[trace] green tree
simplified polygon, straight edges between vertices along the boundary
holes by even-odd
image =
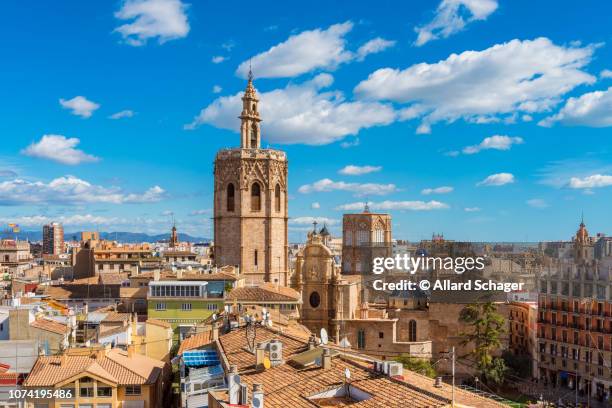
[[[505,333],[505,319],[497,311],[496,305],[490,302],[465,306],[460,313],[459,319],[473,328],[472,332],[460,334],[465,338],[462,341],[462,345],[473,344],[475,348],[468,354],[474,359],[481,378],[486,381],[497,384],[503,383],[507,368],[503,359],[499,358],[493,356],[494,351],[500,349],[501,345],[500,336]]]
[[[394,360],[403,364],[404,368],[421,374],[431,378],[435,378],[437,374],[430,360],[413,357],[407,354],[402,354],[401,356],[393,358]]]

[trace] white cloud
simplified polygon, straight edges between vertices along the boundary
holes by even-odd
[[[490,137],[486,137],[480,144],[466,147],[462,150],[464,154],[474,154],[479,152],[482,150],[487,150],[491,149],[498,150],[510,150],[513,144],[520,144],[525,143],[521,137],[513,137],[502,135],[495,135]]]
[[[341,147],[345,149],[348,148],[355,147],[360,145],[360,141],[358,137],[357,137],[352,141],[345,141],[340,144]]]
[[[31,181],[17,178],[12,180],[0,182],[0,205],[41,204],[72,204],[95,203],[112,203],[112,204],[157,202],[165,197],[165,192],[160,186],[154,186],[142,193],[127,193],[116,187],[105,187],[93,184],[73,176],[68,175],[54,179],[47,183],[40,181]]]
[[[612,70],[606,69],[605,69],[600,72],[600,78],[605,79],[612,78]]]
[[[278,44],[248,60],[241,63],[236,72],[240,76],[246,79],[250,64],[257,78],[294,77],[313,70],[320,69],[333,70],[340,64],[350,60],[355,56],[349,51],[345,50],[346,42],[344,36],[354,27],[350,21],[340,24],[335,24],[324,30],[319,28],[314,30],[304,31],[288,38],[285,42]]]
[[[527,205],[531,207],[541,209],[549,207],[548,203],[543,199],[539,198],[534,198],[526,201]]]
[[[77,138],[67,138],[62,135],[56,135],[50,134],[48,135],[43,135],[40,141],[31,144],[21,152],[28,156],[46,159],[69,165],[76,165],[85,162],[95,162],[100,159],[75,148],[81,141]]]
[[[442,0],[437,9],[434,19],[426,25],[416,27],[415,31],[419,34],[414,45],[421,46],[430,41],[440,38],[446,38],[462,30],[468,24],[477,20],[485,20],[497,9],[498,5],[497,0]]]
[[[311,184],[306,184],[299,187],[298,192],[305,194],[316,192],[345,191],[354,193],[356,196],[379,195],[385,195],[397,191],[396,185],[392,184],[362,183],[348,183],[341,181],[336,181],[326,178],[327,179],[322,179]]]
[[[363,61],[367,55],[381,52],[395,45],[397,41],[387,40],[380,37],[377,37],[367,42],[357,49],[356,58],[359,61]]]
[[[211,60],[212,63],[217,64],[224,62],[227,58],[223,56],[213,56]]]
[[[10,222],[15,223],[23,227],[38,227],[51,222],[59,222],[66,226],[88,226],[129,224],[134,221],[125,218],[115,217],[110,217],[88,214],[74,214],[69,216],[63,215],[54,216],[42,215],[24,215],[12,217],[6,217],[0,218],[0,222]]]
[[[260,113],[263,119],[262,130],[263,137],[270,142],[287,144],[300,143],[315,145],[327,144],[341,139],[348,135],[356,135],[361,129],[392,123],[396,117],[392,106],[375,102],[349,102],[344,99],[344,95],[338,91],[322,91],[333,83],[333,77],[328,74],[320,74],[311,80],[301,84],[289,84],[284,88],[260,93]],[[201,111],[191,124],[186,125],[185,129],[192,129],[202,124],[211,124],[217,127],[235,131],[239,131],[240,121],[236,118],[242,110],[242,91],[234,95],[219,97]]]
[[[464,211],[467,212],[477,212],[481,211],[481,208],[477,207],[468,207],[464,208]]]
[[[86,118],[91,117],[94,111],[98,109],[100,105],[96,103],[89,100],[82,96],[77,96],[69,100],[61,99],[60,98],[59,102],[62,107],[66,109],[70,109],[72,114]]]
[[[612,186],[612,175],[595,174],[581,178],[577,177],[572,177],[569,182],[569,187],[575,189],[583,189],[598,188]]]
[[[605,127],[612,126],[612,87],[604,91],[596,91],[584,94],[578,97],[569,98],[566,103],[557,114],[546,118],[539,122],[539,125],[547,127],[551,126],[557,122],[567,125],[571,125],[597,127]]]
[[[316,221],[319,225],[326,224],[331,226],[339,223],[339,220],[324,217],[320,217],[302,216],[303,217],[290,218],[289,223],[295,225],[312,225]]]
[[[212,212],[210,209],[201,209],[197,210],[194,210],[189,213],[190,216],[195,216],[209,214]]]
[[[348,165],[343,168],[339,170],[339,174],[348,175],[362,175],[380,171],[383,168],[380,166],[372,166],[368,165],[362,166]]]
[[[421,194],[425,195],[436,194],[444,194],[451,193],[454,189],[453,187],[449,186],[439,186],[441,187],[433,188],[428,188],[421,190]]]
[[[371,210],[382,211],[397,210],[427,211],[432,210],[445,209],[449,208],[448,204],[433,200],[428,202],[422,201],[393,201],[369,202],[368,205]],[[363,210],[364,206],[364,202],[356,202],[353,203],[341,205],[336,208],[337,210],[350,211],[354,211]]]
[[[319,202],[313,202],[311,205],[311,209],[320,209],[320,207],[321,207]]]
[[[362,98],[392,101],[409,104],[414,110],[408,117],[420,116],[423,120],[416,133],[430,133],[432,124],[441,121],[454,121],[461,118],[474,123],[484,123],[506,119],[513,119],[515,114],[541,112],[549,110],[557,104],[562,96],[580,84],[593,84],[597,78],[580,69],[590,62],[595,46],[588,46],[581,48],[558,46],[545,37],[532,40],[516,40],[496,45],[482,51],[466,51],[460,54],[452,54],[446,59],[433,64],[421,63],[413,65],[403,70],[390,68],[379,69],[370,74],[368,78],[357,85],[354,92]]]
[[[483,180],[476,185],[478,186],[501,186],[507,184],[514,183],[515,181],[514,175],[510,173],[499,173],[490,175]]]
[[[222,92],[222,87],[218,85],[214,85],[212,89],[212,92],[216,94]]]
[[[125,118],[130,118],[134,116],[135,114],[136,113],[131,110],[123,110],[109,116],[110,119],[114,119],[115,120]]]
[[[114,31],[119,32],[127,44],[134,46],[142,46],[150,39],[157,37],[160,45],[170,40],[186,37],[190,30],[186,13],[185,13],[187,6],[179,0],[125,0],[120,10],[115,13],[115,17],[120,20],[130,20],[132,21],[117,27]]]

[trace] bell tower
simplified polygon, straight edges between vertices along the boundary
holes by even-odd
[[[242,98],[243,104],[240,116],[240,148],[221,149],[217,154],[214,165],[214,256],[216,266],[220,267],[228,265],[238,266],[247,285],[269,282],[287,285],[289,268],[288,259],[288,227],[287,174],[288,164],[285,152],[277,150],[261,148],[261,139],[260,118],[258,108],[259,100],[253,82],[253,74],[249,72],[248,82]]]
[[[258,110],[258,105],[259,101],[253,83],[253,75],[251,70],[249,70],[247,87],[242,98],[243,104],[243,108],[240,116],[241,122],[240,132],[241,134],[241,148],[246,149],[259,149],[261,144],[260,123],[261,121]]]

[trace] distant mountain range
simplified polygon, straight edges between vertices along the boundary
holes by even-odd
[[[127,243],[154,242],[169,240],[170,234],[168,233],[152,235],[144,233],[126,232],[121,232],[100,232],[101,239],[104,239]],[[42,241],[42,230],[37,231],[22,231],[16,234],[12,233],[2,233],[2,238],[16,238],[21,240],[38,241]],[[210,238],[196,237],[183,233],[179,233],[179,241],[186,242],[210,242]],[[72,240],[74,236],[79,241],[81,233],[79,230],[78,232],[65,232],[64,234],[65,240]]]

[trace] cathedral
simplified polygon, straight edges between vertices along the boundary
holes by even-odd
[[[243,104],[240,116],[240,148],[219,150],[214,163],[214,252],[216,266],[234,265],[238,267],[247,285],[268,282],[284,285],[288,284],[288,223],[287,180],[288,161],[285,152],[277,150],[261,148],[261,120],[258,108],[259,100],[253,84],[253,77],[251,72],[242,100]]]

